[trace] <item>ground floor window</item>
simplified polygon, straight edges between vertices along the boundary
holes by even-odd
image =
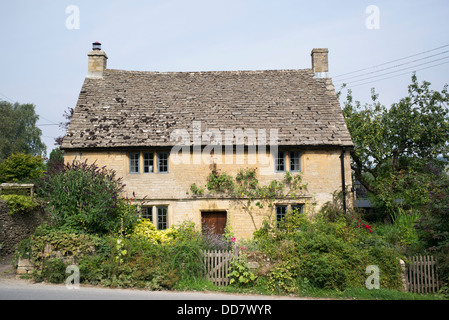
[[[147,219],[154,223],[158,231],[159,230],[164,230],[168,228],[168,206],[146,206],[142,208],[141,212],[141,216],[143,219]]]
[[[151,206],[147,206],[149,207],[143,207],[141,213],[141,217],[145,219],[149,219],[152,223],[153,221],[153,207]]]
[[[287,205],[276,205],[276,225],[278,225],[284,218],[287,212]]]
[[[295,214],[298,213],[302,214],[303,212],[303,204],[294,204],[290,205],[277,205],[275,206],[276,220],[276,225],[277,227],[282,220],[283,220],[286,215],[286,214],[291,213]]]
[[[157,217],[157,221],[156,228],[159,230],[164,230],[168,228],[168,207],[166,206],[158,206],[156,211]]]

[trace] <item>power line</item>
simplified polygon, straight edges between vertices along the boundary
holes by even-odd
[[[14,101],[2,93],[0,91],[0,95],[4,97],[13,103],[16,103]]]
[[[350,88],[351,88],[368,84],[372,84],[371,83],[389,79],[394,78],[399,76],[408,75],[411,73],[409,72],[404,72],[406,73],[399,74],[392,76],[384,78],[366,82],[364,83],[354,85],[348,84],[347,87]],[[415,72],[424,70],[435,67],[443,65],[449,63],[449,61],[441,63],[432,66],[428,66],[428,67],[415,70],[413,71]]]
[[[345,76],[351,74],[357,73],[375,68],[383,66],[389,64],[407,59],[424,54],[431,52],[447,47],[449,47],[449,44],[442,46],[432,49],[415,54],[401,58],[390,61],[377,65],[346,73],[335,76],[334,79],[337,78]]]
[[[449,58],[449,56],[447,56],[442,58],[415,65],[410,67],[408,67],[393,71],[365,78],[357,80],[351,81],[348,83],[354,83],[362,81],[368,80],[386,75],[395,73],[409,69],[411,69],[428,64],[443,60]],[[336,81],[342,83],[345,81]]]
[[[344,81],[360,77],[367,75],[376,73],[392,69],[420,61],[446,53],[448,53],[449,51],[449,50],[422,58],[413,60],[411,61],[385,68],[367,73],[346,78],[340,80],[336,80],[336,82],[344,82]],[[438,59],[428,62],[429,63],[434,62],[440,60],[440,59]],[[448,57],[446,57],[442,58],[443,59]],[[400,71],[402,70],[397,70]]]
[[[51,120],[40,115],[37,115],[41,118],[51,123],[52,124],[47,124],[37,125],[35,126],[39,126],[54,125],[59,125],[59,124]],[[13,101],[13,100],[2,93],[0,91],[0,95],[4,97],[10,101],[10,102],[15,103],[18,101]]]

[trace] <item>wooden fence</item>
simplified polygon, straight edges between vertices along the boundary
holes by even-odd
[[[225,286],[229,284],[229,280],[228,276],[230,265],[232,259],[236,255],[230,250],[206,250],[202,252],[205,266],[206,274],[207,279],[211,281],[216,285],[223,285]]]
[[[423,293],[438,292],[440,285],[436,268],[436,259],[432,256],[408,256],[407,271],[407,286],[409,292],[419,293]]]

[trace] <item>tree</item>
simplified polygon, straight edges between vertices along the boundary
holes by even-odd
[[[64,156],[63,151],[59,149],[61,148],[56,148],[51,151],[47,164],[47,173],[50,175],[56,174],[64,168]]]
[[[430,90],[430,83],[425,81],[419,84],[416,75],[412,75],[412,82],[408,88],[408,96],[388,108],[379,103],[377,94],[372,89],[372,104],[361,105],[359,101],[354,103],[350,89],[344,104],[343,113],[350,133],[355,146],[351,154],[351,166],[355,177],[378,201],[391,208],[397,203],[397,199],[402,199],[402,205],[420,206],[427,201],[429,183],[433,179],[431,170],[425,170],[430,166],[440,171],[443,166],[448,155],[449,127],[449,111],[447,107],[449,96],[446,84],[441,92]]]
[[[66,111],[65,110],[63,115],[66,120],[65,122],[60,122],[59,125],[60,129],[64,130],[64,132],[66,132],[70,124],[74,111],[74,109],[70,107],[68,107]],[[63,141],[64,135],[63,135],[56,138],[55,139],[55,145],[59,147],[61,146]]]
[[[35,113],[35,104],[20,104],[16,103],[12,104],[5,101],[0,101],[0,161],[4,160],[14,153],[21,152],[35,156],[40,155],[45,155],[46,151],[46,146],[41,140],[41,130],[36,127],[36,123],[40,117]]]

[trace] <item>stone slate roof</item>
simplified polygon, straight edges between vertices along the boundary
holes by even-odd
[[[151,147],[167,147],[175,145],[177,141],[170,141],[170,134],[176,129],[188,130],[193,144],[193,123],[200,120],[202,132],[216,128],[225,135],[225,130],[246,129],[265,129],[269,140],[269,129],[278,129],[278,144],[288,146],[353,146],[352,142],[344,121],[341,110],[331,79],[315,79],[312,69],[293,70],[243,71],[193,72],[151,72],[129,71],[106,69],[102,78],[96,79],[86,77],[69,127],[62,145],[63,149]]]

